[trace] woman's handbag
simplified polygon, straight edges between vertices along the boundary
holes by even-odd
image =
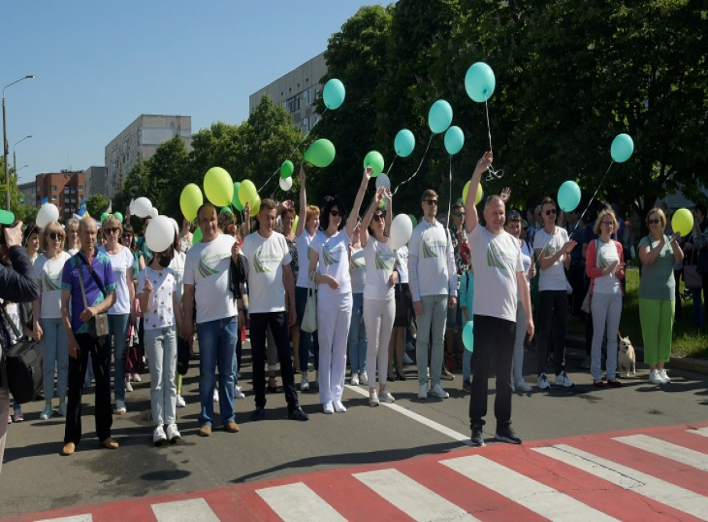
[[[314,277],[314,272],[310,275],[308,289],[308,295],[306,304],[301,324],[301,330],[310,333],[317,331],[317,312],[316,295]]]
[[[691,259],[689,264],[684,265],[683,274],[685,285],[688,290],[699,290],[703,287],[702,276],[698,272],[698,268],[695,262],[695,255],[696,249],[695,247],[691,249]]]
[[[29,402],[35,399],[42,389],[43,385],[43,355],[40,345],[32,340],[22,340],[22,335],[7,314],[3,305],[2,310],[5,322],[11,327],[17,339],[14,345],[3,348],[6,368],[7,386],[16,401],[21,404]]]

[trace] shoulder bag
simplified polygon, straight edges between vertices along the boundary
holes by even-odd
[[[691,249],[691,255],[690,264],[684,265],[683,272],[685,287],[689,290],[699,290],[703,287],[702,277],[698,271],[698,267],[695,262],[696,247]]]
[[[29,402],[35,399],[42,389],[43,385],[43,357],[40,345],[32,340],[22,340],[22,335],[7,314],[4,305],[2,311],[5,321],[13,331],[18,341],[13,345],[5,348],[5,358],[7,381],[7,386],[16,401],[21,404]]]
[[[96,338],[109,335],[108,314],[105,312],[94,315],[94,317],[89,320],[89,332],[92,337]],[[106,296],[106,292],[101,282],[95,274],[87,261],[81,252],[78,255],[82,261],[87,266],[88,270],[105,298]],[[88,308],[87,300],[83,281],[80,268],[79,267],[78,277],[85,308]]]
[[[310,333],[317,331],[317,312],[316,295],[314,277],[314,272],[309,276],[308,295],[301,325],[301,330]]]
[[[591,294],[592,286],[592,281],[589,287],[585,297],[581,306],[581,310],[589,315],[591,313],[591,309],[592,293]],[[594,240],[596,251],[596,263],[595,265],[597,268],[599,256],[598,239]]]

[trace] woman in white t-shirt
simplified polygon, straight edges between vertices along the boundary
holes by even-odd
[[[135,324],[135,288],[133,282],[135,260],[131,251],[120,243],[122,232],[122,224],[118,219],[111,215],[102,222],[101,232],[105,243],[99,248],[99,252],[106,254],[110,259],[116,285],[116,303],[108,310],[109,334],[112,338],[114,349],[114,379],[115,413],[122,415],[126,413],[125,396],[126,384],[126,344],[129,327]]]
[[[59,400],[58,413],[62,417],[66,416],[67,408],[66,399],[67,395],[69,366],[68,343],[63,326],[61,311],[61,282],[64,265],[71,256],[63,250],[65,236],[63,227],[57,222],[51,222],[42,230],[41,247],[45,254],[39,255],[33,267],[40,291],[40,297],[33,302],[33,338],[41,344],[43,359],[43,387],[46,404],[39,418],[45,420],[50,418],[53,413],[52,401],[54,396],[55,365],[57,377],[56,389]]]
[[[325,413],[346,412],[345,408],[341,401],[345,374],[347,341],[352,309],[352,300],[348,248],[367,185],[372,173],[371,167],[367,167],[365,171],[350,214],[344,227],[345,206],[339,198],[327,197],[325,201],[321,218],[321,232],[310,245],[310,259],[308,273],[315,272],[314,281],[318,285],[317,316],[319,347],[319,378],[320,398]]]
[[[151,401],[152,417],[155,427],[153,434],[153,443],[158,446],[165,442],[175,443],[180,437],[176,422],[177,388],[176,384],[177,354],[176,329],[182,327],[182,316],[177,295],[178,282],[173,270],[169,267],[173,259],[173,246],[161,253],[153,253],[152,261],[138,276],[138,293],[145,327],[144,340],[149,362],[151,381]]]
[[[386,188],[380,186],[361,224],[361,242],[364,248],[366,271],[366,283],[364,291],[364,320],[367,337],[367,367],[370,371],[369,380],[369,406],[378,406],[380,401],[391,403],[396,401],[387,388],[388,352],[395,314],[395,295],[394,286],[397,281],[397,273],[395,269],[395,254],[389,244],[389,234],[392,217],[392,200],[390,194],[386,194]],[[386,196],[388,200],[388,209],[384,212],[379,206]],[[375,385],[377,378],[379,385],[378,393]]]
[[[347,342],[349,362],[351,374],[351,385],[357,386],[361,383],[364,387],[368,383],[367,364],[367,337],[364,326],[363,318],[364,293],[366,278],[366,264],[360,231],[362,225],[357,225],[352,236],[350,246],[350,275],[352,291],[352,314]]]

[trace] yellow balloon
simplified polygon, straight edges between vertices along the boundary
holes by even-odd
[[[198,209],[203,203],[203,196],[200,188],[196,184],[192,183],[184,187],[180,197],[180,208],[184,216],[188,221],[192,221],[196,218]]]
[[[241,183],[238,190],[239,201],[245,206],[249,202],[251,205],[252,210],[255,199],[259,197],[255,186],[253,182],[247,179],[242,182]]]
[[[251,206],[250,215],[251,217],[255,217],[258,213],[260,209],[261,199],[257,194],[254,199],[251,202]]]
[[[210,202],[217,206],[225,206],[230,205],[233,197],[233,181],[227,171],[220,167],[213,167],[207,171],[204,180],[204,190],[207,197]]]
[[[674,213],[671,224],[674,232],[679,232],[683,238],[692,232],[694,222],[692,213],[686,208],[681,208]]]
[[[468,192],[470,183],[470,181],[468,181],[465,185],[463,189],[462,198],[463,204],[465,204],[467,199]],[[479,204],[483,196],[483,190],[480,183],[479,189],[477,192],[475,200],[475,205]]]

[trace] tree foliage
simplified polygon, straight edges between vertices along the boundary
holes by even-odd
[[[86,209],[90,216],[98,221],[109,206],[109,202],[107,197],[102,194],[93,194],[86,201]],[[114,212],[119,210],[117,207],[112,209]]]

